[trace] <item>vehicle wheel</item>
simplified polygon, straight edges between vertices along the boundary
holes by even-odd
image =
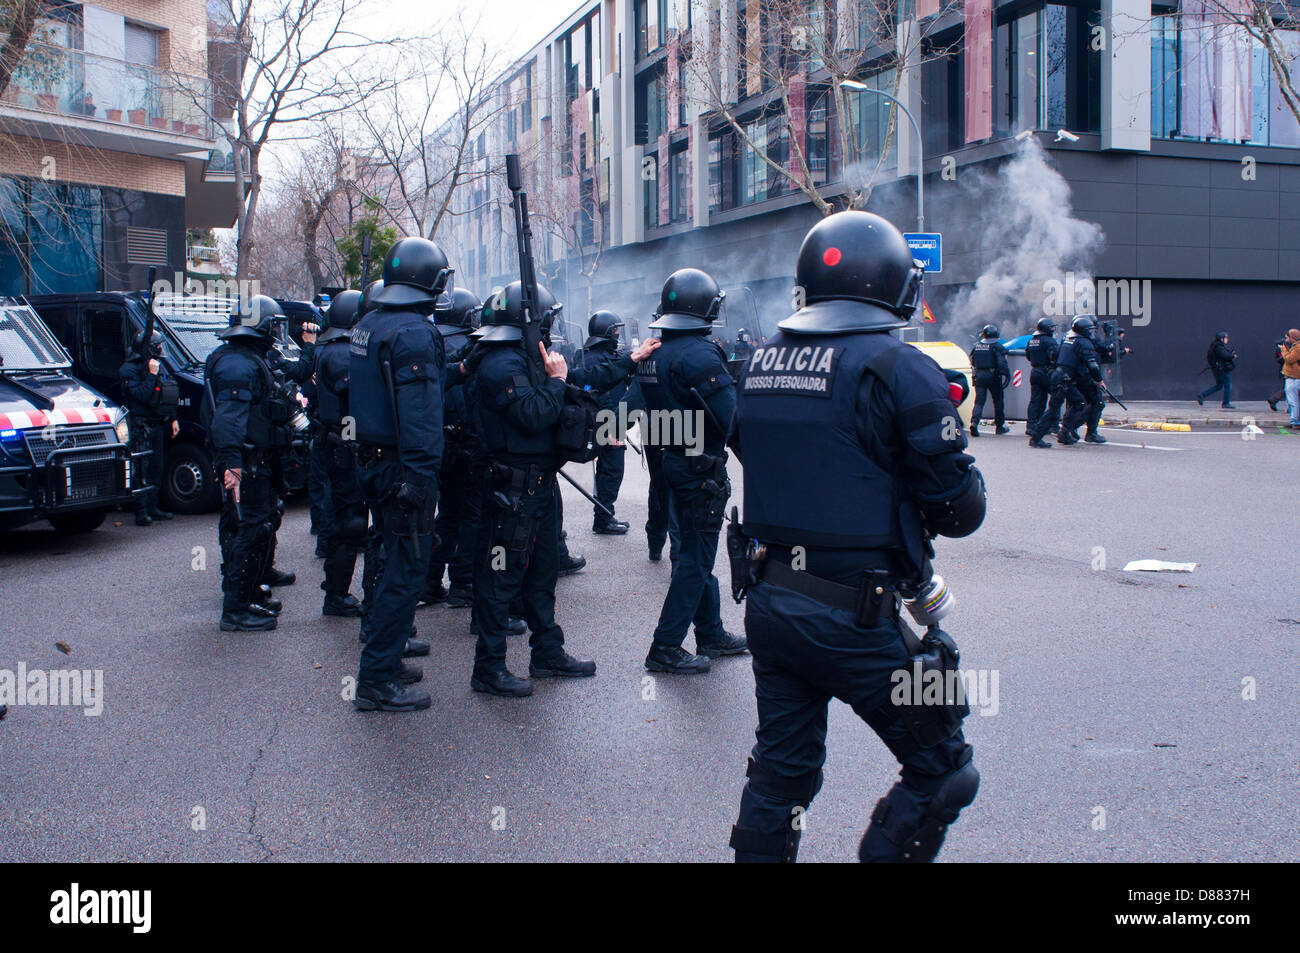
[[[108,510],[94,510],[48,516],[49,521],[56,531],[67,534],[80,534],[92,532],[104,522]]]
[[[173,446],[166,456],[162,492],[163,500],[171,511],[183,514],[195,514],[209,512],[218,508],[220,500],[220,491],[215,481],[212,458],[205,449],[193,444],[186,443]]]

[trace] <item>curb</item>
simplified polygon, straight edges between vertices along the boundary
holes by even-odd
[[[1182,423],[1151,421],[1147,421],[1140,420],[1132,423],[1133,429],[1148,431],[1179,432],[1190,432],[1192,429],[1190,424]]]

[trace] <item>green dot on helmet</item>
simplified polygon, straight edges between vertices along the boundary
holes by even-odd
[[[399,256],[394,256],[392,263],[393,267],[400,267],[401,261]]]
[[[669,291],[668,297],[670,301],[675,300],[677,296],[677,291]]]

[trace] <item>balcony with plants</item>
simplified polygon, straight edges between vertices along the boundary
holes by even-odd
[[[210,102],[211,86],[206,77],[184,76],[154,67],[117,60],[75,49],[32,43],[15,73],[0,103],[66,116],[93,119],[196,139],[212,140],[214,130],[205,105]]]

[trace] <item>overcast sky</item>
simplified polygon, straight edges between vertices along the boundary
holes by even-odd
[[[432,24],[455,16],[458,9],[464,9],[472,15],[480,15],[485,26],[500,37],[500,45],[510,59],[521,55],[578,8],[581,0],[435,0],[431,3],[427,0],[365,0],[367,6],[374,10],[366,17],[375,21],[377,34],[391,29],[394,19],[406,24],[419,25]]]

